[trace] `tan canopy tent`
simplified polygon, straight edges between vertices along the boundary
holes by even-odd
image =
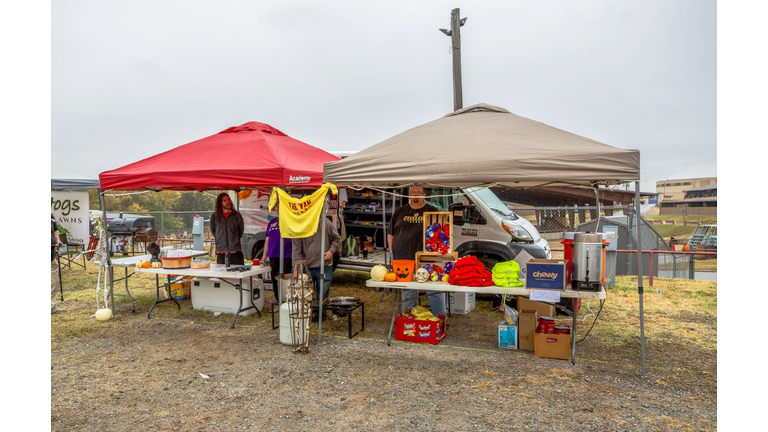
[[[523,188],[538,186],[568,186],[597,188],[601,185],[612,185],[635,181],[636,226],[640,226],[639,182],[640,178],[640,155],[638,150],[620,149],[513,114],[503,108],[485,104],[477,104],[448,114],[441,118],[406,131],[339,161],[325,163],[324,168],[324,181],[347,186],[396,187],[419,183],[424,185],[462,187],[493,185]],[[643,299],[643,285],[639,261],[641,246],[637,241],[639,303],[642,375],[646,377]]]
[[[485,104],[479,104],[448,114],[441,118],[406,131],[339,161],[326,163],[324,169],[324,181],[347,185],[360,184],[382,186],[392,186],[416,183],[451,186],[474,186],[484,184],[493,184],[514,187],[566,185],[591,187],[600,184],[615,184],[640,180],[639,151],[617,148],[510,113],[506,109]]]

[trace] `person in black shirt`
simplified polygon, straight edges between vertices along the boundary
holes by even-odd
[[[410,188],[409,195],[409,204],[396,209],[393,215],[391,223],[388,228],[387,237],[391,255],[393,260],[414,260],[416,252],[423,250],[423,220],[424,212],[434,212],[439,211],[434,207],[424,202],[426,196],[424,187],[420,185],[415,185]],[[428,291],[428,297],[433,315],[446,314],[445,299],[445,293],[437,291]],[[403,306],[403,312],[408,311],[408,308],[416,306],[419,290],[402,290]]]

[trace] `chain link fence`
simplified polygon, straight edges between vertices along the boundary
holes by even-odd
[[[564,246],[565,232],[603,232],[606,226],[612,226],[617,232],[617,251],[615,255],[606,252],[606,275],[611,268],[615,275],[637,275],[637,252],[638,232],[634,206],[600,206],[558,207],[521,207],[515,206],[514,211],[517,215],[526,219],[537,228],[542,237],[549,242],[553,258],[564,258]],[[717,281],[717,252],[686,252],[674,251],[651,225],[641,217],[640,241],[643,251],[640,266],[643,275],[660,278],[678,278]],[[201,216],[205,219],[204,238],[207,242],[213,239],[208,223],[212,210],[200,211],[148,212],[144,214],[154,217],[154,227],[162,241],[167,244],[184,241],[192,242],[192,228],[195,215]]]
[[[564,258],[564,242],[566,232],[604,232],[605,226],[612,226],[617,232],[617,250],[616,255],[606,252],[606,259],[615,261],[606,263],[606,274],[609,275],[609,268],[614,271],[613,275],[636,275],[638,263],[637,255],[638,235],[637,223],[634,206],[580,206],[578,207],[514,207],[515,213],[531,222],[537,229],[543,238],[549,242],[553,258]],[[639,241],[643,252],[641,257],[640,268],[644,276],[654,277],[717,281],[717,251],[688,252],[674,251],[648,221],[641,217]]]

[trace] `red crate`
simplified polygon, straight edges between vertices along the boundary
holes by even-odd
[[[435,321],[397,316],[395,319],[395,339],[398,340],[415,342],[420,343],[427,343],[435,345],[439,343],[446,336],[445,323],[445,314],[438,314],[439,321]]]

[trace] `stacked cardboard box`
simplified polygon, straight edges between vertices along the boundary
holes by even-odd
[[[560,359],[570,360],[571,355],[571,334],[554,334],[536,333],[534,339],[534,355],[537,357]]]
[[[555,307],[553,303],[548,303],[536,301],[529,300],[529,297],[517,296],[517,311],[530,310],[534,310],[538,312],[538,316],[544,316],[555,317]]]
[[[520,350],[534,351],[534,338],[538,320],[538,314],[536,310],[530,310],[520,309],[518,321],[518,326],[519,342],[518,346]]]

